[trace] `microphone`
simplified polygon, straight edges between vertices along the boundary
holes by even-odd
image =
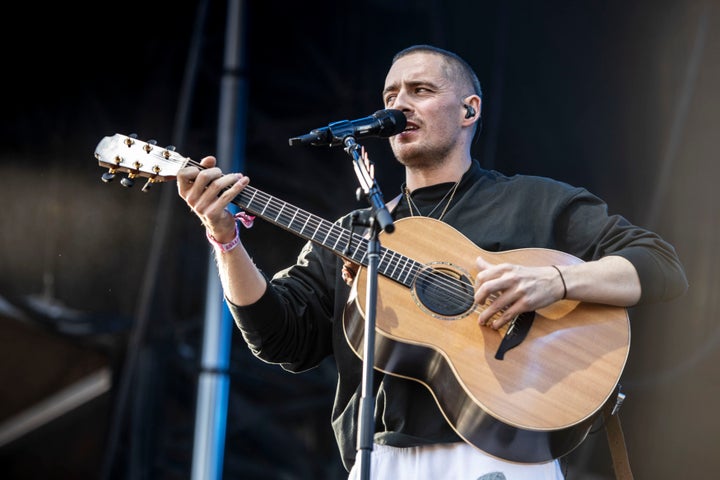
[[[335,146],[342,145],[347,137],[359,138],[368,136],[389,137],[402,132],[406,126],[407,120],[402,111],[394,109],[378,110],[370,116],[351,121],[345,120],[331,123],[326,127],[314,129],[310,133],[289,139],[290,146],[303,145],[328,146]]]

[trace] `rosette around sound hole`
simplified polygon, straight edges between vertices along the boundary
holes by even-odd
[[[461,317],[467,315],[474,306],[473,285],[467,274],[443,264],[442,266],[433,265],[427,266],[421,270],[415,280],[414,291],[417,301],[428,311],[443,317]]]

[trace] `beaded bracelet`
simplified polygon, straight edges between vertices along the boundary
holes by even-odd
[[[237,223],[235,223],[235,233],[234,237],[230,242],[226,243],[221,243],[216,240],[210,233],[210,232],[206,230],[206,236],[210,243],[220,250],[221,252],[225,253],[229,252],[239,245],[240,241],[239,234],[239,229]]]

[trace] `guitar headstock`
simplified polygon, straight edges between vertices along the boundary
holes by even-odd
[[[176,153],[173,145],[163,148],[157,146],[154,140],[144,141],[138,140],[136,135],[127,135],[116,134],[112,136],[105,136],[98,144],[94,154],[100,165],[108,169],[102,176],[102,180],[107,183],[112,181],[118,172],[127,173],[120,183],[127,188],[133,186],[135,178],[143,177],[148,179],[141,190],[146,191],[155,183],[174,180],[179,169],[185,167],[191,160]]]

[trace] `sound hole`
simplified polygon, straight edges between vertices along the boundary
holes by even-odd
[[[447,268],[432,268],[428,267],[420,271],[415,281],[414,293],[417,299],[427,310],[438,315],[450,317],[462,316],[471,310],[474,304],[472,283],[466,275]]]

